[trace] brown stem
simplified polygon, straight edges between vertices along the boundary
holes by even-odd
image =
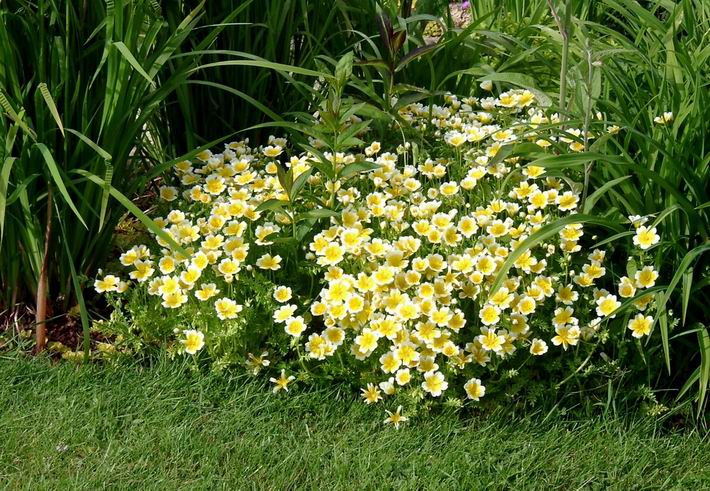
[[[46,343],[46,323],[48,299],[47,296],[47,282],[49,255],[49,247],[51,235],[52,217],[52,191],[49,187],[47,198],[47,218],[45,230],[44,245],[44,254],[40,274],[38,279],[36,297],[36,341],[35,352],[39,353],[44,350]]]

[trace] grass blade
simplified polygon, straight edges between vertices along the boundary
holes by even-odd
[[[47,166],[51,176],[64,200],[87,230],[88,227],[75,205],[68,192],[61,175],[60,171],[49,150],[43,143],[36,143],[35,146],[41,153]]]
[[[152,232],[168,243],[174,249],[186,257],[190,257],[187,251],[178,244],[175,240],[144,213],[123,194],[104,180],[94,174],[82,169],[75,169],[74,172],[83,176],[103,188],[108,188],[111,195],[132,214],[139,220]]]
[[[5,217],[7,202],[7,194],[10,174],[14,163],[16,159],[12,157],[7,157],[3,163],[3,165],[0,171],[0,250],[2,250],[2,245],[4,234]]]
[[[45,82],[38,85],[38,90],[39,90],[44,100],[47,105],[50,112],[63,136],[65,136],[64,127],[61,120],[60,116],[55,103]]]

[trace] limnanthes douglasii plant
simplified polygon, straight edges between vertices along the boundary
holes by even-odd
[[[361,105],[342,100],[344,83],[351,71],[352,55],[338,61],[313,125],[301,127],[308,142],[294,147],[288,139],[273,137],[257,148],[245,140],[230,142],[219,152],[206,151],[176,164],[161,191],[154,219],[187,253],[177,253],[161,236],[126,248],[115,268],[95,280],[95,290],[105,294],[116,309],[110,319],[96,327],[117,337],[117,350],[132,352],[163,346],[174,356],[196,356],[218,369],[245,364],[255,373],[268,372],[276,392],[297,384],[336,380],[359,385],[365,404],[385,402],[393,410],[403,404],[409,409],[443,400],[451,407],[497,404],[506,399],[523,406],[539,401],[542,386],[604,376],[599,351],[626,350],[652,335],[654,293],[659,272],[643,253],[659,242],[657,230],[635,225],[610,225],[600,218],[579,214],[581,185],[558,167],[543,168],[554,158],[583,151],[570,127],[570,136],[557,137],[557,116],[537,108],[533,92],[520,89],[482,98],[447,95],[439,105],[412,103],[401,108],[398,115],[424,136],[421,149],[404,140],[389,148],[368,139],[368,122],[351,118]],[[611,247],[589,248],[586,227],[596,231],[629,232],[635,236],[637,271],[616,279],[609,275]],[[526,142],[526,152],[511,153],[511,144]],[[306,233],[299,232],[303,220],[311,220]]]

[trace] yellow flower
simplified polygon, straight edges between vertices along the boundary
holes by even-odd
[[[636,293],[636,287],[632,281],[627,277],[622,277],[618,287],[619,295],[623,298],[629,298],[633,297]]]
[[[398,385],[403,386],[408,384],[411,380],[411,373],[408,368],[404,368],[398,370],[395,375],[395,379]]]
[[[288,392],[288,386],[296,377],[292,375],[287,377],[285,374],[285,370],[282,369],[279,379],[272,377],[270,378],[270,382],[274,384],[273,393],[276,393],[282,390]]]
[[[566,307],[564,308],[559,308],[554,311],[553,325],[556,327],[559,326],[563,326],[567,324],[571,324],[576,325],[578,321],[574,316],[573,318],[574,310],[570,307]]]
[[[191,265],[201,270],[205,269],[210,262],[208,256],[202,252],[199,252],[193,256],[192,260]]]
[[[180,291],[176,291],[171,293],[165,294],[164,293],[163,298],[162,306],[166,308],[178,308],[187,302],[188,297]]]
[[[275,271],[281,268],[280,264],[282,259],[279,255],[273,256],[269,254],[265,254],[256,261],[256,265],[261,269],[267,270],[271,270]]]
[[[410,342],[406,342],[399,345],[396,349],[397,357],[402,361],[403,365],[411,366],[415,363],[419,361],[420,353],[416,351],[414,344]]]
[[[381,148],[381,144],[378,142],[374,142],[366,148],[365,149],[365,154],[369,157],[375,155],[380,152]]]
[[[118,291],[118,287],[120,282],[120,279],[114,275],[109,274],[102,279],[96,279],[94,283],[94,288],[98,293],[102,293],[114,291]]]
[[[434,397],[439,397],[448,387],[448,383],[445,379],[442,373],[437,371],[429,371],[424,374],[425,379],[421,385],[424,391],[428,393]]]
[[[456,132],[454,132],[446,137],[446,142],[451,145],[455,147],[459,147],[460,146],[464,143],[466,142],[466,136],[460,133]]]
[[[479,312],[479,316],[483,324],[487,326],[496,324],[500,319],[500,309],[496,306],[488,304],[484,306]]]
[[[618,301],[616,296],[610,294],[601,296],[596,302],[597,306],[596,308],[596,312],[598,316],[603,317],[611,316],[612,319],[616,315],[610,315],[621,306],[621,302]]]
[[[282,303],[288,302],[292,297],[292,291],[290,287],[282,286],[278,286],[274,292],[273,297],[277,302]]]
[[[323,250],[321,255],[318,259],[318,264],[325,266],[331,266],[337,264],[343,260],[344,254],[344,248],[338,244],[332,243],[327,246]]]
[[[506,340],[504,336],[497,334],[495,329],[482,328],[481,333],[476,339],[480,344],[483,350],[488,351],[500,352],[501,351]]]
[[[548,351],[548,347],[544,340],[536,338],[532,340],[530,348],[530,353],[535,356],[539,356],[543,355]]]
[[[214,305],[217,315],[220,320],[234,319],[242,311],[243,307],[235,302],[235,301],[226,297],[224,297],[215,301]]]
[[[190,290],[195,282],[200,278],[201,274],[201,270],[194,267],[189,267],[187,270],[182,272],[180,276],[180,281],[186,285]]]
[[[300,316],[288,318],[285,322],[285,332],[291,336],[298,337],[305,331],[306,327],[304,319]]]
[[[658,277],[658,272],[651,266],[646,266],[636,273],[634,278],[637,288],[649,288],[654,286]]]
[[[282,153],[283,150],[281,146],[277,145],[271,146],[273,145],[270,145],[265,147],[264,146],[263,153],[265,156],[270,158],[274,158],[278,156]]]
[[[364,388],[361,389],[362,393],[362,397],[364,398],[364,402],[369,405],[370,404],[375,403],[382,400],[381,392],[378,387],[371,383],[369,383],[366,389]]]
[[[305,348],[308,353],[309,357],[320,360],[324,360],[327,355],[332,352],[332,348],[324,337],[316,333],[312,333],[309,337],[305,345]]]
[[[173,272],[176,267],[176,263],[173,257],[169,256],[164,256],[159,260],[158,266],[160,270],[163,275],[167,275]]]
[[[216,174],[212,174],[206,178],[205,183],[203,187],[206,192],[212,195],[218,195],[222,193],[226,188],[225,182],[224,178]]]
[[[208,300],[212,297],[221,292],[216,288],[216,284],[212,283],[205,284],[203,283],[198,290],[195,291],[195,295],[199,300],[204,301]]]
[[[653,323],[653,317],[649,316],[645,316],[640,313],[633,318],[629,320],[628,327],[632,332],[632,336],[636,338],[640,338],[650,333]]]
[[[285,305],[280,307],[274,312],[273,316],[274,322],[284,323],[288,321],[294,314],[297,308],[295,305],[289,305]]]
[[[465,383],[464,388],[468,398],[473,400],[478,401],[485,395],[485,386],[483,386],[480,379],[475,378],[471,378]]]
[[[654,117],[654,123],[661,125],[665,125],[671,122],[672,122],[673,118],[674,117],[673,112],[665,112],[660,116],[658,116]]]
[[[536,300],[532,297],[528,295],[524,295],[519,301],[517,305],[517,310],[520,314],[525,315],[529,315],[536,311],[537,304]]]
[[[639,226],[636,230],[636,232],[633,238],[633,243],[641,249],[644,250],[648,249],[659,242],[660,238],[655,227],[650,228],[645,226]]]
[[[395,352],[389,351],[380,357],[379,361],[381,365],[381,369],[386,373],[394,373],[399,369],[401,365],[401,361],[397,356]]]
[[[181,342],[184,346],[184,351],[189,354],[194,355],[204,347],[204,335],[202,332],[195,330],[186,330],[182,332],[185,336],[185,339],[181,340]]]
[[[560,302],[566,305],[571,305],[576,302],[579,296],[578,292],[573,289],[572,285],[564,285],[559,288],[557,292],[556,299]]]
[[[402,406],[400,405],[395,412],[391,412],[387,410],[385,410],[387,417],[384,421],[384,424],[391,424],[396,428],[394,429],[399,429],[400,424],[407,421],[409,419],[401,414]]]
[[[378,342],[379,333],[369,328],[366,328],[362,330],[361,334],[356,337],[354,341],[358,351],[362,354],[369,353],[373,351],[377,348]]]
[[[573,346],[577,344],[579,337],[581,333],[579,328],[576,326],[563,326],[555,328],[557,335],[552,338],[552,343],[556,346],[562,345],[565,350],[567,350],[568,346],[571,345]]]
[[[579,196],[570,191],[568,191],[558,196],[556,201],[559,209],[563,211],[569,211],[575,209],[579,200]]]

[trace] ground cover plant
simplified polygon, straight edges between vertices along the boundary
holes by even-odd
[[[161,188],[161,214],[152,217],[183,250],[172,249],[162,237],[132,245],[119,259],[126,271],[115,270],[95,280],[96,291],[108,294],[116,311],[100,330],[121,337],[117,347],[132,351],[151,344],[196,357],[203,350],[218,368],[247,364],[256,372],[268,373],[277,390],[286,390],[293,381],[336,380],[359,384],[366,404],[394,395],[392,407],[440,398],[459,406],[465,399],[478,402],[493,388],[495,405],[506,399],[533,406],[548,387],[564,384],[583,370],[601,347],[613,354],[644,348],[637,341],[650,335],[654,324],[652,300],[658,273],[646,254],[661,239],[654,224],[633,217],[611,232],[631,231],[629,267],[605,279],[607,249],[591,248],[584,238],[585,226],[608,225],[604,220],[578,213],[582,184],[554,164],[585,148],[583,141],[608,134],[609,127],[581,138],[579,129],[567,128],[560,134],[555,115],[546,115],[529,90],[512,90],[495,97],[446,97],[441,105],[410,104],[400,107],[398,116],[410,124],[413,140],[402,140],[388,153],[379,141],[367,141],[369,123],[354,115],[362,107],[343,95],[352,57],[345,57],[336,67],[317,117],[303,125],[292,125],[309,140],[293,153],[287,139],[272,137],[267,144],[253,149],[246,140],[226,144],[223,152],[204,151],[193,160],[179,161]],[[591,378],[613,369],[616,360],[585,372]]]

